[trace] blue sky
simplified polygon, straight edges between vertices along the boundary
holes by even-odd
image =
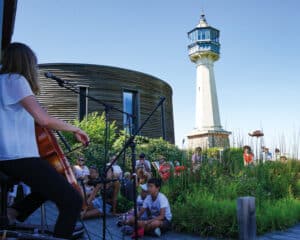
[[[300,1],[296,0],[225,0],[176,0],[153,0],[149,1],[135,0],[111,0],[107,1],[91,0],[87,1],[77,0],[27,0],[18,2],[18,6],[13,40],[29,44],[38,55],[40,63],[59,62],[89,63],[122,67],[147,73],[158,77],[169,83],[173,89],[173,98],[176,142],[180,147],[183,138],[193,129],[195,116],[194,112],[195,94],[196,66],[188,59],[187,47],[188,43],[187,32],[197,25],[203,8],[209,24],[221,31],[221,58],[215,64],[215,73],[222,126],[232,132],[236,143],[240,138],[246,143],[252,141],[246,136],[248,132],[262,128],[265,133],[265,144],[271,148],[281,145],[286,145],[284,151],[290,151],[291,145],[299,143],[300,120],[299,106],[300,46],[300,16],[298,12],[300,8]]]

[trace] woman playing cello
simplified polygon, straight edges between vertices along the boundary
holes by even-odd
[[[35,122],[43,127],[51,129],[64,131],[73,132],[77,140],[86,146],[89,141],[88,135],[80,129],[56,118],[49,116],[45,110],[38,103],[34,95],[38,93],[40,89],[38,79],[37,58],[33,51],[27,46],[21,43],[12,43],[7,47],[2,57],[2,67],[0,71],[0,170],[7,175],[25,183],[31,187],[32,193],[21,201],[14,204],[8,212],[8,217],[12,220],[16,219],[20,221],[24,221],[29,216],[43,203],[48,200],[53,201],[57,206],[59,213],[54,231],[54,237],[71,238],[74,227],[82,206],[82,198],[77,190],[75,190],[62,175],[57,172],[47,161],[41,159],[38,150],[35,132]]]

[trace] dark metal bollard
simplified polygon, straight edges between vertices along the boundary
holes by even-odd
[[[255,198],[253,197],[241,197],[237,199],[237,215],[238,221],[239,235],[239,239],[244,240],[252,240],[256,239],[256,217],[255,202]]]

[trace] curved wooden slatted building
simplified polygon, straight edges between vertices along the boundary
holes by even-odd
[[[166,99],[162,108],[160,107],[141,131],[140,135],[154,138],[163,137],[169,142],[174,143],[174,128],[173,117],[172,94],[172,89],[169,84],[156,77],[143,73],[131,70],[108,66],[85,64],[57,63],[53,64],[39,64],[42,89],[41,95],[37,97],[41,103],[48,111],[52,115],[64,120],[68,121],[76,119],[81,119],[86,113],[90,113],[96,111],[103,112],[104,107],[100,104],[79,96],[75,93],[58,86],[56,81],[45,77],[44,73],[49,72],[73,85],[75,89],[88,94],[121,110],[130,111],[137,117],[131,123],[134,129],[142,123],[160,100],[160,97],[165,97]],[[119,129],[123,129],[128,125],[129,121],[124,114],[116,111],[110,111],[110,119],[115,120]]]

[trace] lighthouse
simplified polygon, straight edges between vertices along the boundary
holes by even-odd
[[[223,148],[229,147],[229,136],[231,132],[224,130],[221,125],[215,78],[214,73],[214,62],[219,59],[220,53],[219,30],[208,25],[204,14],[202,14],[198,25],[187,34],[190,41],[188,48],[189,57],[192,62],[196,64],[196,94],[195,117],[195,129],[187,136],[188,140],[188,147],[192,149],[199,147],[204,148],[218,147]]]

